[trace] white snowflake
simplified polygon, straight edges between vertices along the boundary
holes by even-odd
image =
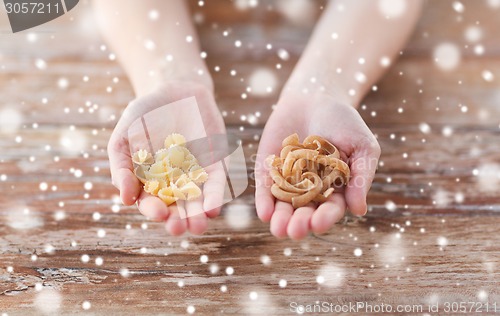
[[[62,302],[62,297],[60,293],[56,290],[49,288],[42,288],[36,295],[34,301],[34,305],[38,310],[44,314],[57,314],[61,306]]]
[[[397,18],[404,14],[405,13],[407,9],[407,5],[406,0],[378,0],[378,8],[380,12],[384,17],[389,18]]]
[[[250,225],[254,215],[254,211],[249,205],[243,204],[234,203],[228,205],[225,210],[224,217],[226,222],[232,229],[239,230],[246,228]]]
[[[433,55],[434,61],[440,70],[449,71],[455,69],[459,64],[461,60],[461,53],[459,47],[452,43],[446,42],[440,44],[434,48]]]
[[[16,133],[22,125],[24,119],[22,113],[16,109],[12,107],[5,107],[0,109],[0,131],[4,133],[11,134]]]
[[[250,90],[253,95],[259,96],[263,96],[267,95],[275,90],[277,85],[278,81],[277,77],[273,70],[266,68],[258,68],[251,73],[248,79],[249,85]]]
[[[318,275],[316,279],[317,283],[323,285],[327,287],[340,287],[344,283],[346,272],[342,267],[335,265],[331,264],[327,264],[320,268]]]

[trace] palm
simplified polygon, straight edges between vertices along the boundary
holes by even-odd
[[[324,233],[343,217],[347,205],[355,215],[363,215],[366,211],[366,193],[369,189],[380,152],[377,142],[357,112],[351,107],[341,104],[331,97],[322,95],[314,98],[297,98],[281,101],[269,119],[264,130],[259,146],[258,159],[256,165],[256,180],[257,184],[256,205],[259,217],[264,221],[271,221],[270,230],[276,236],[280,237],[289,236],[295,239],[304,238],[310,230],[316,233]],[[319,135],[331,141],[341,152],[343,159],[348,161],[351,168],[352,176],[350,183],[344,193],[334,193],[329,200],[317,207],[311,204],[294,210],[291,204],[275,200],[269,190],[272,182],[262,161],[270,154],[278,154],[281,148],[281,141],[286,137],[296,132],[302,140],[309,135]]]
[[[108,148],[113,183],[118,187],[123,202],[128,206],[136,202],[140,211],[146,216],[153,219],[166,221],[167,230],[174,235],[182,234],[187,229],[194,233],[202,233],[207,227],[207,217],[216,216],[220,210],[220,178],[224,176],[223,171],[213,168],[208,168],[209,178],[204,186],[202,198],[168,207],[158,198],[150,195],[142,190],[142,186],[133,173],[133,167],[131,159],[131,152],[141,149],[146,149],[154,151],[160,148],[166,136],[174,132],[183,134],[188,141],[225,132],[224,124],[211,93],[206,87],[196,84],[183,82],[175,82],[162,85],[151,94],[137,99],[129,104],[111,136]],[[164,105],[194,96],[198,106],[185,106],[181,104],[172,108]],[[181,218],[180,213],[197,215]]]

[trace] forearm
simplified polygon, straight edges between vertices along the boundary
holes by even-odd
[[[200,51],[198,41],[187,6],[183,0],[156,1],[152,0],[94,0],[94,6],[99,26],[105,38],[115,53],[128,75],[137,95],[144,95],[151,91],[155,85],[163,81],[172,80],[182,80],[199,82],[213,89],[213,84],[203,59],[200,56]],[[158,14],[157,19],[154,14]]]
[[[286,85],[284,93],[306,92],[310,93],[320,90],[333,94],[343,100],[356,106],[374,83],[378,80],[388,66],[387,61],[392,61],[400,51],[413,29],[420,14],[422,4],[422,0],[402,0],[406,5],[406,10],[397,17],[386,18],[380,11],[378,7],[379,1],[365,0],[344,0],[336,1],[332,0],[327,7],[316,27],[310,40],[303,54]]]

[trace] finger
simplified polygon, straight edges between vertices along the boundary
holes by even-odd
[[[354,215],[362,216],[366,214],[367,208],[366,198],[374,177],[378,163],[378,160],[380,156],[380,148],[376,142],[370,149],[366,150],[361,154],[357,154],[358,157],[351,157],[351,164],[350,168],[351,172],[351,178],[345,192],[346,201],[349,209]]]
[[[208,220],[206,215],[203,210],[203,204],[201,198],[196,200],[186,202],[187,222],[189,231],[195,235],[199,235],[205,232],[208,226]]]
[[[287,133],[281,126],[281,124],[277,124],[280,119],[273,118],[273,114],[268,121],[263,131],[261,139],[259,143],[255,166],[255,184],[256,188],[255,199],[256,209],[258,217],[264,222],[269,222],[275,209],[275,199],[271,192],[271,186],[273,185],[273,181],[269,174],[269,167],[265,161],[269,155],[278,154],[281,148],[281,142],[276,140],[282,139],[283,134]]]
[[[304,206],[296,209],[291,218],[288,224],[287,231],[288,236],[294,240],[298,240],[302,239],[308,235],[309,229],[309,225],[311,217],[315,209],[311,206]]]
[[[255,184],[256,188],[255,199],[256,209],[258,217],[264,222],[269,222],[271,219],[275,210],[275,201],[274,197],[271,192],[271,187],[273,182],[265,165],[264,156],[260,154],[258,154],[255,166]]]
[[[132,205],[136,202],[141,191],[141,184],[135,175],[131,170],[123,168],[119,168],[117,172],[120,185],[120,196],[121,200],[124,205]]]
[[[208,178],[203,187],[203,198],[204,196],[203,208],[205,211],[207,216],[211,218],[217,216],[220,212],[220,208],[223,204],[224,195],[226,183],[226,174],[223,167],[221,163],[217,163],[204,168],[208,174]]]
[[[281,201],[276,202],[275,210],[272,216],[270,224],[270,230],[273,235],[279,238],[287,237],[287,227],[293,213],[293,206],[289,203]]]
[[[311,228],[313,232],[317,234],[321,234],[326,232],[337,222],[344,216],[346,205],[345,200],[342,194],[336,193],[329,197],[328,201],[321,204],[313,214],[311,218]]]
[[[187,229],[188,223],[187,225],[186,212],[182,201],[178,201],[170,206],[169,207],[170,215],[167,220],[166,224],[166,228],[169,233],[174,236],[178,236],[184,234]]]
[[[206,230],[208,226],[208,219],[205,214],[206,213],[203,213],[190,217],[187,219],[188,223],[188,228],[191,233],[196,235],[200,235],[203,234]]]
[[[147,193],[144,191],[142,191],[137,201],[137,205],[141,213],[148,218],[154,220],[166,220],[169,216],[170,213],[168,208],[164,202],[160,199]]]
[[[135,203],[139,196],[141,189],[140,183],[133,173],[133,167],[127,140],[124,138],[120,139],[112,136],[108,145],[108,153],[110,164],[110,168],[113,185],[119,189],[122,202],[126,205],[131,205]]]

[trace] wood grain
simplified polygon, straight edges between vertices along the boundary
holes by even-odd
[[[487,302],[500,312],[500,239],[498,231],[500,209],[498,183],[494,175],[500,163],[499,129],[500,125],[500,43],[497,32],[500,27],[500,8],[490,8],[487,1],[463,1],[464,13],[455,12],[452,1],[428,1],[424,14],[403,54],[363,102],[360,113],[377,136],[383,151],[380,167],[369,195],[369,213],[363,219],[348,215],[324,236],[310,236],[302,242],[274,238],[255,216],[252,182],[244,195],[225,207],[222,215],[211,221],[209,231],[202,236],[168,237],[162,223],[149,222],[132,207],[121,206],[110,178],[105,148],[111,131],[125,105],[133,98],[130,84],[117,62],[109,59],[109,51],[96,31],[89,3],[83,1],[69,14],[39,28],[32,42],[27,33],[9,34],[6,17],[0,17],[0,83],[0,108],[13,107],[23,115],[23,126],[13,133],[0,132],[0,313],[11,315],[41,314],[52,309],[55,314],[187,314],[188,305],[196,308],[196,314],[291,314],[290,303],[311,304],[324,301],[333,303],[410,304],[421,305],[426,313],[429,304],[439,302],[442,314],[445,302]],[[231,133],[242,138],[250,169],[260,135],[281,87],[298,59],[324,2],[313,2],[310,20],[293,22],[280,12],[280,1],[260,1],[258,7],[239,10],[231,1],[205,1],[203,8],[190,1],[210,69],[219,66],[221,70],[213,73],[218,104]],[[271,69],[279,81],[274,93],[242,99],[250,75],[260,67]],[[435,46],[448,41],[461,47],[462,61],[452,72],[441,72],[431,59]],[[86,140],[85,154],[68,152],[61,144],[61,137]],[[473,24],[482,28],[482,38],[473,44],[463,34]],[[260,111],[262,117],[253,126],[239,117]],[[291,58],[284,62],[276,54],[281,47],[289,52]],[[486,69],[494,75],[493,81],[485,81],[482,74]],[[474,45],[484,45],[484,55],[474,54]],[[35,66],[37,58],[47,62],[44,71]],[[245,43],[245,49],[234,49],[236,38]],[[62,90],[57,83],[63,78],[69,85]],[[484,314],[494,314],[483,305],[479,306]],[[428,124],[429,133],[422,132],[421,123]],[[89,311],[82,308],[83,302],[91,303]],[[287,280],[287,287],[279,287],[280,280]],[[91,190],[85,190],[85,182],[92,182]],[[230,37],[222,36],[223,30],[230,30]],[[208,256],[207,264],[200,261],[202,255]],[[228,267],[235,269],[232,275],[225,273]],[[84,254],[89,256],[89,262],[81,261]]]

